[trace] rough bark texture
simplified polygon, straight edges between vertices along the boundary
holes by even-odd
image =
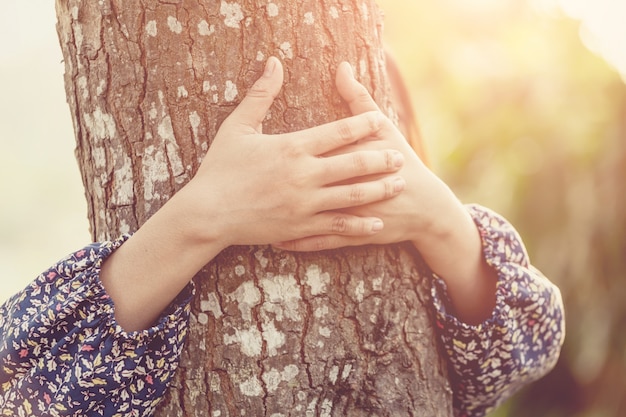
[[[136,0],[56,0],[60,41],[66,65],[66,89],[77,138],[77,152],[89,205],[89,215],[93,239],[102,240],[135,230],[192,177],[219,126],[260,73],[268,55],[280,56],[286,68],[285,84],[264,125],[267,133],[285,132],[326,122],[347,114],[334,88],[334,70],[339,62],[347,59],[384,109],[390,111],[381,42],[381,15],[372,0],[278,0],[272,1]],[[439,355],[429,312],[430,299],[423,261],[406,245],[366,247],[311,254],[288,254],[268,247],[232,247],[198,273],[188,345],[175,380],[157,416],[451,416],[451,398],[444,362]]]

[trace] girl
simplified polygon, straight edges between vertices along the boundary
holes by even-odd
[[[286,250],[321,250],[344,246],[409,241],[419,250],[433,272],[433,297],[438,329],[450,362],[456,416],[482,416],[524,384],[546,374],[556,362],[564,336],[563,311],[558,289],[530,265],[523,244],[512,226],[498,215],[480,206],[463,206],[445,184],[428,169],[393,124],[380,113],[366,89],[353,78],[350,66],[344,62],[337,71],[337,88],[355,116],[291,134],[262,135],[260,125],[282,84],[283,70],[278,58],[269,58],[264,73],[233,113],[224,121],[196,176],[133,235],[88,246],[59,262],[0,307],[0,415],[151,415],[176,369],[186,332],[191,292],[189,282],[196,272],[229,245],[273,244]],[[100,353],[95,360],[87,359],[95,349]],[[143,382],[148,371],[151,380]]]

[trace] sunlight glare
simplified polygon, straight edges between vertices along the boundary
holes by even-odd
[[[593,2],[586,0],[559,0],[563,10],[568,16],[581,21],[581,39],[588,48],[605,59],[621,73],[622,77],[626,82],[626,49],[623,44],[626,39],[626,2],[615,0],[597,0]]]

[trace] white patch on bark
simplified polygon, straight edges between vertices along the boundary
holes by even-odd
[[[317,308],[314,313],[314,316],[319,319],[327,315],[329,310],[328,311],[328,307],[325,305],[322,306]]]
[[[316,296],[327,292],[326,287],[330,280],[330,275],[326,272],[322,273],[320,268],[317,264],[313,264],[307,267],[305,274],[305,280],[306,284],[310,287],[311,295]]]
[[[155,185],[158,183],[168,181],[169,177],[169,173],[167,168],[167,164],[164,153],[161,149],[156,149],[153,145],[149,145],[144,150],[142,160],[142,174],[145,179],[144,186],[144,198],[146,202],[152,201],[161,197],[155,190]]]
[[[281,54],[283,58],[292,59],[293,59],[293,51],[290,43],[288,42],[284,42],[279,45],[279,46]]]
[[[148,113],[149,117],[152,121],[156,120],[156,119],[158,115],[158,111],[156,107],[156,103],[152,101],[151,106],[151,107]]]
[[[101,96],[104,92],[106,87],[106,81],[104,80],[100,80],[100,81],[97,88],[96,89],[96,94],[97,96]]]
[[[184,178],[180,178],[185,172],[180,153],[180,149],[176,141],[170,116],[164,116],[158,126],[157,132],[158,134],[164,142],[167,156],[172,174],[177,182],[177,183],[185,179]]]
[[[77,20],[78,18],[79,10],[78,6],[73,6],[70,11],[71,15],[73,20]]]
[[[205,325],[208,323],[209,319],[208,315],[205,313],[199,313],[197,319],[200,324]]]
[[[349,376],[351,372],[352,368],[352,364],[348,364],[350,363],[346,364],[342,371],[341,379],[346,380]]]
[[[334,365],[331,369],[329,373],[329,379],[333,385],[334,384],[335,384],[337,380],[339,372],[339,367],[336,365]]]
[[[244,381],[239,384],[239,388],[242,394],[246,396],[253,397],[258,397],[263,395],[263,391],[262,386],[260,382],[256,376],[251,376],[248,380]]]
[[[238,307],[244,320],[248,322],[252,320],[251,310],[261,302],[261,294],[258,288],[254,284],[253,282],[247,281],[242,284],[232,293],[227,295],[228,298],[237,302]]]
[[[241,353],[249,357],[258,357],[262,351],[262,338],[261,334],[257,328],[252,327],[244,331],[233,327],[234,335],[224,334],[223,340],[225,345],[239,344]]]
[[[364,20],[364,21],[368,21],[370,16],[369,9],[367,5],[368,4],[362,3],[361,6],[361,14]]]
[[[151,20],[146,24],[145,28],[147,35],[152,37],[156,37],[158,33],[157,27],[157,23],[155,20]]]
[[[104,196],[104,189],[102,185],[102,180],[98,177],[94,177],[93,180],[93,189],[96,196],[98,200],[102,200]],[[97,217],[101,220],[106,220],[106,212],[103,208],[103,210],[99,211],[99,216]]]
[[[307,407],[306,413],[306,417],[313,416],[315,415],[315,411],[318,400],[317,398],[313,398],[312,400]]]
[[[123,165],[120,167],[115,169],[114,174],[114,181],[113,194],[111,198],[113,204],[121,206],[132,204],[134,195],[134,178],[132,168],[132,161],[128,155],[123,155]]]
[[[209,388],[211,392],[220,392],[221,390],[221,380],[219,374],[211,371],[210,376]]]
[[[256,56],[256,60],[259,62],[263,62],[265,60],[265,56],[262,51],[258,51]]]
[[[82,50],[82,45],[84,37],[82,29],[82,25],[76,22],[73,26],[74,37],[76,45],[78,51]]]
[[[198,25],[198,33],[202,36],[208,36],[212,35],[215,31],[215,26],[213,25],[209,25],[207,21],[206,20],[202,20]]]
[[[332,6],[331,6],[329,10],[329,13],[331,17],[335,19],[339,18],[339,13],[336,7]]]
[[[101,143],[99,144],[94,144],[94,146],[92,150],[92,157],[94,164],[95,168],[101,169],[105,167],[106,165],[106,152],[104,148]]]
[[[238,94],[237,85],[230,80],[227,80],[225,84],[225,88],[224,97],[227,102],[231,102],[234,101]]]
[[[321,336],[328,338],[330,337],[331,333],[331,332],[330,328],[326,327],[319,327],[318,332]]]
[[[188,92],[184,86],[179,86],[177,90],[177,97],[180,98],[187,98],[188,96]]]
[[[285,344],[286,339],[284,334],[276,329],[274,321],[273,320],[268,322],[263,323],[263,330],[262,334],[264,341],[265,339],[268,355],[271,357],[276,356],[278,352],[277,349],[281,347]]]
[[[235,268],[235,274],[240,277],[244,275],[246,271],[244,266],[242,265],[237,265]]]
[[[239,28],[241,20],[244,18],[243,13],[241,7],[238,3],[229,3],[225,1],[221,1],[220,14],[225,17],[224,22],[225,26],[233,28]]]
[[[85,126],[91,135],[98,141],[102,141],[106,139],[113,139],[116,135],[116,125],[114,119],[110,114],[102,112],[101,108],[97,106],[93,113],[84,113]]]
[[[119,232],[122,234],[130,233],[130,226],[123,217],[120,221]]]
[[[272,368],[263,374],[262,378],[266,385],[268,392],[272,393],[277,390],[281,382],[289,382],[295,378],[298,375],[299,371],[298,367],[295,365],[288,365],[281,371],[276,370],[278,369]]]
[[[189,118],[190,125],[192,129],[192,133],[194,141],[195,144],[198,145],[200,141],[199,136],[199,127],[201,122],[201,118],[195,110],[194,111],[190,113]]]
[[[78,78],[77,82],[77,86],[81,93],[83,99],[86,100],[89,96],[89,91],[88,87],[87,78],[83,75],[82,75]]]
[[[267,8],[266,7],[268,17],[274,17],[278,15],[279,11],[279,10],[278,6],[274,3],[270,3],[272,2],[268,3]]]
[[[264,256],[264,251],[260,249],[261,250],[256,251],[254,255],[257,260],[262,267],[265,268],[266,268],[269,262],[269,260],[268,258]]]
[[[374,278],[372,281],[373,290],[376,291],[382,291],[383,277],[377,277],[379,278]]]
[[[304,23],[308,25],[313,25],[315,20],[312,12],[306,12],[304,15]]]
[[[260,283],[265,295],[265,302],[263,306],[264,311],[274,313],[277,321],[281,321],[285,317],[293,321],[300,321],[299,302],[301,299],[300,289],[293,275],[286,276],[282,275],[277,275],[263,279]]]
[[[330,417],[332,412],[332,400],[327,398],[328,399],[324,399],[320,407],[320,417]]]
[[[359,281],[355,289],[355,294],[356,298],[359,303],[363,301],[365,292],[364,281]]]
[[[213,292],[208,294],[207,300],[200,300],[200,309],[204,312],[210,311],[216,319],[219,319],[223,314],[217,295]]]
[[[363,59],[362,58],[359,62],[358,69],[359,74],[361,78],[365,77],[367,70],[367,62]]]
[[[178,34],[182,33],[183,28],[182,24],[176,17],[172,16],[168,16],[167,21],[168,26],[170,30],[174,33]]]
[[[218,89],[217,85],[211,84],[211,82],[207,80],[203,82],[203,93],[216,92]],[[214,97],[217,97],[217,94],[214,94]],[[215,102],[217,102],[217,99],[215,99]]]

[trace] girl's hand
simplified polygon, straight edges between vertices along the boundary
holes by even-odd
[[[436,231],[449,204],[458,207],[458,201],[446,185],[425,166],[398,129],[386,116],[380,124],[378,131],[369,138],[346,146],[332,153],[355,152],[388,149],[395,149],[403,154],[405,162],[399,173],[407,182],[405,189],[401,194],[394,198],[344,210],[344,213],[360,216],[370,216],[383,219],[386,228],[380,233],[367,236],[345,236],[325,234],[287,242],[281,242],[274,245],[284,249],[299,251],[306,251],[367,244],[382,244],[417,240]],[[379,109],[365,87],[354,79],[350,65],[342,62],[337,71],[336,82],[339,93],[348,104],[353,114],[365,114]]]
[[[280,248],[299,251],[318,250],[352,245],[377,244],[411,241],[431,269],[447,283],[448,292],[460,319],[473,324],[479,323],[490,316],[495,305],[496,271],[487,265],[482,252],[482,242],[472,218],[449,188],[423,164],[396,127],[387,118],[381,125],[374,138],[347,146],[342,151],[350,152],[377,149],[396,149],[404,154],[405,164],[399,173],[407,180],[406,189],[395,198],[349,209],[344,212],[355,215],[381,217],[385,223],[385,229],[379,234],[367,236],[356,236],[322,235],[276,244]],[[343,63],[337,71],[337,88],[355,115],[376,110],[377,106],[365,88],[353,78],[349,64]]]
[[[268,60],[265,73],[254,85],[240,104],[222,124],[196,176],[180,193],[187,194],[191,216],[199,232],[210,231],[209,239],[219,239],[224,247],[231,245],[258,244],[305,238],[316,235],[371,236],[380,231],[384,225],[378,216],[336,211],[392,198],[403,190],[406,181],[395,173],[403,166],[404,158],[400,152],[384,147],[351,150],[344,147],[370,136],[376,136],[387,121],[376,108],[346,119],[296,132],[276,135],[263,135],[262,122],[282,84],[283,70],[279,60],[273,57]],[[364,181],[358,178],[378,174],[377,178]],[[337,148],[345,148],[341,153],[331,155]]]

